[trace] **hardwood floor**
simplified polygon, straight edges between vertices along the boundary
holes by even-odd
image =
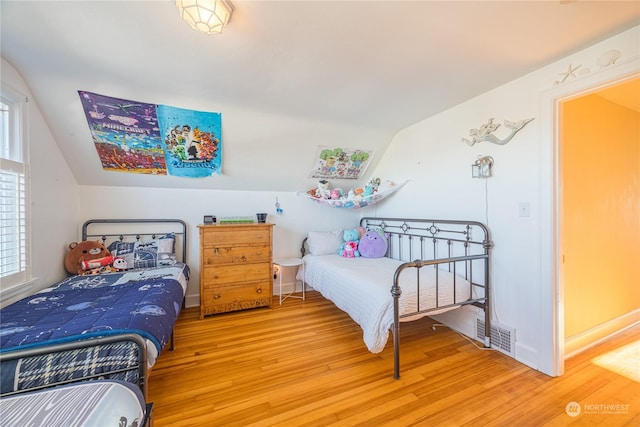
[[[291,298],[280,306],[275,298],[272,309],[258,309],[212,316],[200,321],[197,307],[184,310],[175,326],[176,349],[161,354],[149,378],[149,399],[154,402],[154,426],[352,426],[564,426],[569,425],[640,426],[639,349],[629,347],[640,342],[640,326],[630,329],[594,349],[567,360],[565,376],[552,378],[529,368],[499,352],[478,349],[466,339],[446,328],[431,329],[432,320],[428,318],[401,325],[401,380],[392,378],[393,352],[391,338],[382,353],[371,354],[363,344],[361,330],[355,322],[316,292],[309,292],[306,301]],[[594,362],[595,355],[605,353],[615,360],[617,350],[619,359],[632,362],[630,371],[635,380]],[[573,416],[567,415],[567,404]]]

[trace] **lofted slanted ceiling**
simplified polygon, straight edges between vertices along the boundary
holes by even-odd
[[[235,8],[230,22],[221,35],[208,36],[195,32],[180,20],[173,1],[0,1],[2,56],[21,73],[79,184],[96,185],[289,191],[305,190],[316,183],[308,177],[318,146],[347,147],[375,150],[370,173],[397,131],[640,23],[640,2],[632,1],[252,1],[231,0]],[[109,96],[189,109],[222,113],[223,175],[197,179],[107,172],[101,168],[76,91],[85,90]],[[459,124],[462,138],[475,123]],[[337,181],[333,185],[348,186],[354,183]],[[38,141],[32,141],[36,155]]]

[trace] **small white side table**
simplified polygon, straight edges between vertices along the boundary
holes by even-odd
[[[304,269],[304,261],[299,258],[282,258],[280,259],[276,259],[272,262],[280,267],[279,278],[279,302],[280,304],[288,298],[297,298],[305,300],[305,292]],[[283,269],[287,267],[299,267],[302,271],[302,296],[298,296],[292,295],[294,292],[298,281],[296,280],[294,283],[294,290],[283,296],[282,289],[282,283]]]

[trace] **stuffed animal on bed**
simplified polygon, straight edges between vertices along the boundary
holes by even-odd
[[[69,251],[65,256],[64,265],[67,272],[76,275],[85,274],[91,270],[112,265],[114,259],[110,251],[102,244],[97,241],[83,241],[81,242],[73,242],[68,245]]]
[[[382,230],[368,230],[365,235],[360,240],[358,249],[362,257],[371,258],[377,258],[384,257],[388,249],[387,236]]]
[[[338,254],[344,257],[351,258],[359,257],[360,255],[358,248],[360,234],[358,229],[348,229],[343,231],[343,239],[344,241],[341,245]]]
[[[354,258],[360,256],[359,252],[357,249],[358,245],[356,241],[349,241],[344,243],[342,253],[341,252],[342,257],[350,258]]]

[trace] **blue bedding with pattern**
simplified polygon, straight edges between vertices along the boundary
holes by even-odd
[[[179,263],[173,266],[165,266],[142,270],[89,276],[73,276],[29,297],[24,298],[0,310],[0,352],[99,336],[114,335],[124,333],[136,333],[153,342],[159,354],[163,347],[169,342],[174,325],[182,306],[189,270],[188,265]]]

